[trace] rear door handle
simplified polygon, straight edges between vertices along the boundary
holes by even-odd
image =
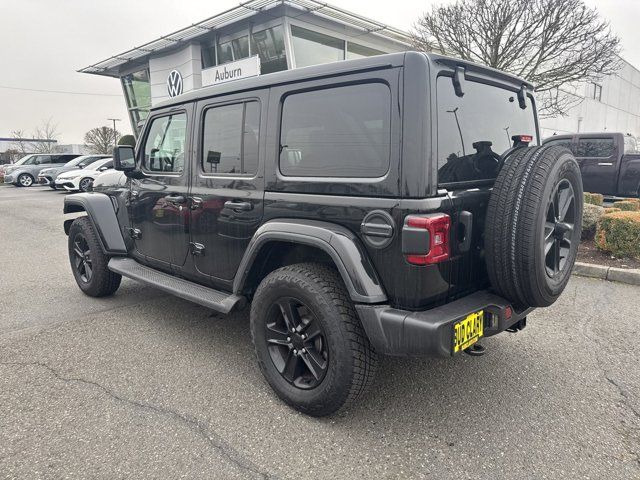
[[[164,199],[167,202],[174,204],[184,204],[186,201],[186,197],[179,195],[181,196],[165,196]]]
[[[253,207],[252,203],[243,201],[230,200],[225,202],[224,207],[236,211],[248,211],[253,209]]]
[[[613,166],[613,163],[611,162],[599,162],[598,165],[601,166]]]

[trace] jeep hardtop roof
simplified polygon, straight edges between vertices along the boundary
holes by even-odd
[[[533,91],[533,85],[523,79],[492,68],[467,61],[436,54],[411,51],[386,54],[352,60],[347,60],[271,73],[254,77],[230,81],[226,83],[200,88],[161,102],[151,108],[152,111],[176,105],[225,94],[234,93],[307,80],[362,71],[399,67],[405,64],[408,56],[423,60],[426,64],[430,63],[435,66],[450,70],[462,65],[467,72],[490,78],[495,81],[512,87],[519,88],[523,85]]]

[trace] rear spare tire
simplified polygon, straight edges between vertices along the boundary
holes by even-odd
[[[581,232],[583,204],[583,188],[579,167],[572,153],[566,148],[555,146],[537,146],[517,150],[510,155],[496,180],[489,202],[485,230],[485,246],[487,270],[494,290],[518,306],[544,307],[553,304],[567,285],[575,261]]]

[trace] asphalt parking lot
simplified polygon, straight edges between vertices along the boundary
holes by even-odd
[[[248,332],[247,313],[220,318],[208,310],[127,280],[113,298],[97,299],[84,296],[76,286],[68,265],[62,221],[63,194],[39,187],[29,189],[0,186],[0,478],[289,478],[293,479],[390,478],[556,478],[623,479],[640,478],[640,354],[638,349],[640,300],[639,287],[574,277],[560,300],[551,308],[534,312],[525,331],[484,340],[489,353],[479,358],[463,355],[448,360],[385,359],[370,395],[350,410],[328,419],[311,419],[288,408],[275,397],[257,369]]]

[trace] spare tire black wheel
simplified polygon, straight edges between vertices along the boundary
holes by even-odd
[[[545,307],[555,302],[566,286],[574,264],[581,235],[583,204],[583,188],[579,167],[572,153],[566,148],[555,146],[538,146],[516,150],[508,157],[495,182],[488,207],[485,230],[485,249],[488,274],[494,290],[518,306]]]

